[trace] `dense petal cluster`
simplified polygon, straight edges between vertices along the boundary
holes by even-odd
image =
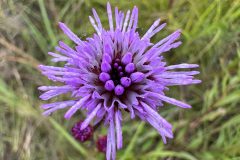
[[[56,49],[60,54],[49,52],[53,57],[52,62],[67,62],[63,67],[48,66],[42,65],[39,66],[43,74],[53,81],[63,83],[63,86],[42,86],[38,88],[45,92],[39,97],[44,100],[48,100],[59,95],[67,93],[71,93],[71,100],[62,101],[43,105],[42,108],[45,110],[44,115],[49,115],[57,110],[70,107],[65,115],[65,119],[70,119],[78,110],[86,110],[87,114],[85,119],[81,124],[80,130],[84,130],[90,123],[93,119],[97,123],[102,122],[108,126],[106,157],[108,160],[116,158],[116,149],[122,148],[122,131],[121,127],[122,119],[122,112],[128,111],[131,118],[138,117],[147,122],[155,128],[161,136],[165,144],[166,142],[166,137],[173,138],[172,127],[166,120],[157,113],[157,108],[165,102],[184,108],[190,108],[191,106],[185,103],[166,96],[163,92],[167,90],[169,86],[178,85],[186,85],[200,83],[200,80],[196,80],[193,76],[199,73],[198,71],[177,71],[174,69],[189,69],[199,67],[195,64],[180,64],[167,66],[161,54],[177,47],[182,43],[178,40],[181,33],[179,29],[155,44],[150,43],[150,38],[164,28],[166,24],[160,24],[160,19],[156,20],[144,35],[140,37],[137,31],[138,15],[138,8],[134,7],[132,11],[128,10],[125,16],[123,12],[115,8],[115,19],[113,16],[110,4],[108,3],[107,8],[110,30],[103,29],[99,16],[93,8],[93,17],[89,16],[90,21],[96,32],[93,36],[86,39],[85,41],[76,36],[63,22],[58,24],[62,30],[76,45],[73,49],[60,40]]]

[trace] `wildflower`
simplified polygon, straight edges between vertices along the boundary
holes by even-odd
[[[169,97],[164,94],[169,86],[180,85],[187,85],[200,83],[200,80],[196,80],[193,76],[199,73],[198,71],[173,71],[176,69],[190,69],[199,67],[195,64],[180,64],[167,66],[163,58],[163,53],[179,46],[182,42],[178,41],[181,33],[179,29],[155,44],[150,42],[151,37],[164,28],[166,24],[160,24],[160,19],[156,20],[144,35],[140,37],[137,31],[138,15],[138,8],[134,7],[132,11],[128,10],[125,17],[123,12],[115,8],[115,24],[110,4],[108,2],[107,7],[107,12],[110,29],[105,31],[97,13],[93,8],[93,17],[89,16],[90,21],[97,33],[84,41],[77,37],[65,24],[60,22],[59,26],[63,31],[76,45],[73,49],[61,41],[56,49],[60,54],[48,52],[53,57],[52,62],[66,62],[64,67],[45,66],[41,65],[39,66],[43,74],[47,76],[50,80],[63,83],[63,86],[43,86],[38,88],[45,92],[39,97],[44,100],[48,100],[59,95],[67,93],[71,93],[71,100],[62,101],[43,105],[42,108],[46,110],[43,114],[48,115],[59,109],[70,107],[64,117],[69,120],[78,110],[87,110],[86,118],[81,124],[80,130],[85,129],[94,118],[95,123],[104,122],[108,127],[106,156],[107,160],[116,159],[116,149],[122,148],[122,112],[128,111],[132,119],[138,117],[147,122],[155,128],[161,136],[164,143],[166,143],[166,138],[173,138],[172,125],[157,113],[157,107],[163,106],[163,102],[172,104],[182,108],[190,108],[191,106],[185,103]]]
[[[84,142],[92,138],[93,133],[93,129],[91,125],[88,125],[86,128],[82,129],[81,130],[82,122],[83,121],[80,121],[78,122],[73,126],[71,132],[72,130],[72,134],[75,139],[81,142]]]
[[[107,136],[103,136],[99,137],[96,144],[97,146],[98,151],[101,152],[105,153],[106,152],[107,140]]]

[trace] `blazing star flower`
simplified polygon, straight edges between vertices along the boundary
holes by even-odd
[[[191,106],[185,103],[166,96],[164,92],[168,90],[168,86],[181,85],[187,85],[200,83],[200,80],[196,80],[193,76],[199,73],[198,71],[173,71],[176,69],[189,69],[199,67],[195,64],[180,64],[167,66],[162,54],[178,46],[182,43],[178,40],[182,31],[177,30],[170,35],[155,44],[150,42],[150,38],[164,28],[166,24],[160,24],[160,19],[156,20],[144,35],[140,37],[137,31],[138,15],[138,8],[134,7],[132,11],[128,10],[125,16],[123,12],[115,8],[115,25],[110,4],[108,2],[107,7],[107,12],[110,29],[106,31],[103,27],[97,12],[93,9],[93,17],[89,16],[90,21],[96,32],[92,37],[82,40],[69,29],[65,24],[60,22],[59,26],[64,33],[77,45],[73,48],[61,41],[56,49],[60,54],[48,52],[53,57],[52,62],[66,62],[65,67],[58,67],[41,65],[39,66],[43,74],[53,81],[63,83],[63,86],[42,86],[38,88],[42,91],[46,91],[39,97],[43,100],[48,100],[59,95],[67,93],[71,93],[71,100],[62,101],[43,105],[42,108],[45,110],[44,115],[49,115],[57,110],[70,107],[64,117],[69,120],[78,110],[87,110],[86,118],[81,124],[80,130],[84,130],[93,119],[97,125],[100,121],[108,126],[106,156],[107,160],[116,159],[116,149],[122,148],[122,131],[121,127],[122,119],[122,112],[128,111],[132,119],[137,117],[147,122],[155,128],[161,136],[164,143],[166,143],[166,138],[173,138],[172,128],[171,124],[158,114],[157,110],[159,106],[163,106],[163,102],[172,104],[182,108],[190,108]]]

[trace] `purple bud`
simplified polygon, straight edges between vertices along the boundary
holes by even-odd
[[[132,62],[132,54],[129,52],[127,52],[122,58],[121,60],[122,64],[127,65],[127,64]]]
[[[122,69],[122,66],[118,66],[118,71],[122,71],[123,67]]]
[[[145,77],[145,75],[141,72],[135,72],[131,74],[130,77],[133,83],[137,83],[142,81]]]
[[[127,87],[129,87],[131,84],[131,79],[127,77],[122,77],[120,80],[120,81],[122,85],[122,86]]]
[[[117,70],[118,66],[118,63],[115,62],[114,64],[114,68],[116,68]]]
[[[111,68],[111,65],[105,61],[103,63],[102,61],[101,67],[101,71],[104,72],[110,72]]]
[[[101,74],[100,72],[99,79],[103,82],[105,82],[110,79],[110,75],[108,73],[104,72],[102,72]]]
[[[80,129],[82,124],[82,121],[77,122],[74,126],[73,126],[71,130],[73,137],[77,140],[81,142],[84,142],[88,140],[92,137],[93,133],[93,129],[91,125],[89,125],[84,129],[82,130]]]
[[[114,60],[116,61],[114,62],[119,63],[120,61],[120,59],[118,58]]]
[[[132,63],[130,63],[126,65],[125,70],[127,73],[132,73],[135,69],[135,65]]]
[[[115,94],[118,95],[118,96],[123,94],[124,92],[124,87],[120,86],[122,85],[117,85],[114,90]]]
[[[103,136],[98,138],[96,143],[98,151],[101,152],[105,153],[106,152],[107,144],[107,136]]]
[[[121,77],[125,74],[122,72],[120,72],[119,75]]]
[[[112,59],[108,54],[104,54],[103,58],[104,60],[105,61],[109,63],[111,63]]]
[[[108,80],[107,82],[106,80],[105,86],[104,86],[106,90],[111,91],[115,88],[114,83],[112,80]]]

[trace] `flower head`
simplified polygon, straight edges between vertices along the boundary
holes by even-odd
[[[96,143],[98,151],[101,152],[105,153],[106,152],[107,140],[107,136],[102,136],[100,137],[99,137]]]
[[[195,64],[180,64],[167,66],[163,58],[163,53],[179,46],[182,42],[178,41],[181,33],[179,29],[155,44],[150,42],[150,38],[164,28],[166,24],[160,24],[160,19],[156,20],[144,35],[141,38],[136,30],[138,21],[138,8],[134,7],[132,11],[128,10],[125,16],[123,12],[115,8],[115,23],[110,5],[108,2],[107,7],[107,12],[110,29],[106,30],[103,28],[97,12],[93,9],[93,17],[89,16],[91,23],[96,31],[96,34],[88,38],[84,41],[77,37],[65,24],[60,22],[59,25],[63,32],[77,45],[73,48],[60,41],[56,49],[60,54],[48,52],[53,57],[52,61],[57,62],[61,61],[66,63],[64,67],[59,67],[40,65],[43,74],[47,76],[50,80],[63,83],[63,86],[41,86],[39,89],[46,92],[39,97],[44,100],[47,100],[62,94],[71,92],[71,100],[45,104],[41,107],[45,110],[44,115],[48,115],[59,109],[70,107],[64,117],[69,120],[78,110],[87,110],[86,118],[81,124],[81,130],[85,129],[94,118],[95,123],[104,122],[108,127],[106,156],[108,160],[116,158],[116,149],[122,148],[122,131],[121,127],[122,119],[122,112],[128,111],[132,119],[137,116],[146,121],[156,129],[166,144],[166,138],[173,138],[172,127],[166,120],[157,113],[157,108],[163,105],[163,102],[172,104],[182,108],[190,108],[191,106],[185,103],[166,96],[164,92],[171,86],[176,85],[186,85],[200,83],[200,80],[197,80],[192,77],[200,72],[194,71],[173,71],[176,69],[189,69],[199,67]]]
[[[79,141],[82,142],[84,142],[92,138],[93,133],[93,129],[91,125],[89,125],[83,129],[81,129],[82,125],[82,121],[77,122],[74,126],[73,126],[71,131],[74,138]]]

